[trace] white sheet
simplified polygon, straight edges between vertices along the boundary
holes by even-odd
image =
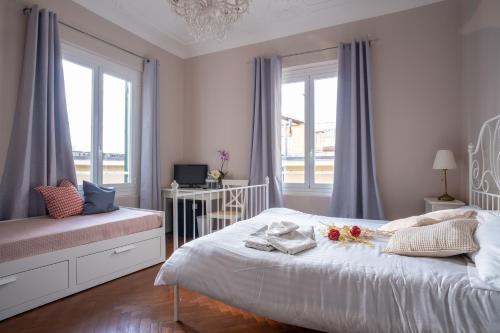
[[[464,257],[440,258],[406,257],[382,253],[387,238],[375,239],[373,248],[359,244],[351,244],[346,247],[317,234],[318,247],[293,256],[277,252],[264,252],[244,247],[243,241],[248,235],[273,220],[287,220],[303,225],[322,226],[318,221],[353,224],[375,228],[381,223],[363,220],[336,219],[306,214],[287,209],[271,209],[250,220],[237,223],[220,231],[188,243],[177,250],[162,267],[154,284],[176,284],[252,312],[286,323],[332,332],[498,332],[500,327],[500,292],[472,288],[468,278],[466,261]]]

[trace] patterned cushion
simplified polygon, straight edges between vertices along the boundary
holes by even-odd
[[[413,216],[406,218],[395,220],[387,223],[380,227],[379,230],[387,232],[394,232],[403,228],[416,227],[430,225],[442,222],[447,220],[461,218],[473,218],[476,214],[476,210],[452,209],[444,210],[431,212],[426,214],[417,216]]]
[[[390,239],[385,252],[403,255],[414,256],[444,257],[477,251],[478,247],[474,240],[473,234],[478,223],[476,219],[465,219],[461,218],[447,221],[432,225],[407,228],[396,231]]]
[[[54,218],[59,219],[75,215],[81,215],[83,208],[83,201],[74,185],[68,180],[64,179],[59,185],[58,187],[52,186],[40,186],[35,188],[43,197],[50,216]]]

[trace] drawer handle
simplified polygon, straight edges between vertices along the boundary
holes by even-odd
[[[116,254],[117,254],[129,251],[135,248],[135,246],[133,245],[128,245],[130,246],[126,246],[119,248],[115,249],[114,252]]]
[[[8,277],[6,278],[0,279],[0,286],[6,285],[17,281],[17,277],[13,276],[12,277]]]

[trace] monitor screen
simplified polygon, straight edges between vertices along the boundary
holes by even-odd
[[[201,164],[175,164],[174,167],[174,180],[181,186],[197,186],[205,184],[208,171],[208,166]]]

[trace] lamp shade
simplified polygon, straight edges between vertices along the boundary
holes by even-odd
[[[448,169],[456,169],[457,165],[452,151],[450,150],[438,150],[436,154],[433,166],[433,169],[441,169],[439,170]]]

